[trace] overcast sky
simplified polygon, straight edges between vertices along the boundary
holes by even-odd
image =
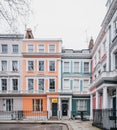
[[[91,36],[96,40],[96,38],[99,32],[102,21],[104,18],[106,12],[106,8],[105,5],[107,0],[33,0],[32,7],[33,13],[31,17],[29,18],[29,22],[28,27],[32,27],[35,37],[42,38],[61,38],[63,41],[63,47],[67,48],[78,49],[82,49],[87,48],[88,44],[87,42],[89,41]]]

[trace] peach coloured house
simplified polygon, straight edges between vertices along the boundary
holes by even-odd
[[[44,119],[49,118],[52,116],[59,116],[58,112],[60,108],[58,106],[59,98],[58,94],[60,90],[61,84],[61,45],[62,41],[58,39],[32,39],[24,39],[23,41],[22,48],[22,52],[23,56],[22,65],[23,69],[22,70],[22,87],[23,99],[22,97],[24,115],[26,118],[30,118],[33,119],[33,117],[39,115],[39,119],[40,118]],[[25,111],[29,111],[28,113]]]

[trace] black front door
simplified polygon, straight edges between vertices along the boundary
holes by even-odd
[[[67,116],[68,110],[68,104],[66,103],[64,104],[62,104],[62,116]]]
[[[52,116],[57,116],[57,103],[52,103]]]

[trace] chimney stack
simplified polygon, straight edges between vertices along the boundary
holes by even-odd
[[[26,31],[26,33],[25,38],[28,39],[34,39],[34,37],[31,29],[29,27]]]
[[[93,49],[94,45],[94,41],[92,37],[91,38],[89,43],[89,47],[88,47],[91,51]]]

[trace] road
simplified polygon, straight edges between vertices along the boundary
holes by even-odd
[[[67,125],[59,124],[47,124],[43,125],[39,124],[0,124],[0,130],[68,130],[66,126]]]

